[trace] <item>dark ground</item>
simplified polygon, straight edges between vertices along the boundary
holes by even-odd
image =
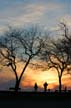
[[[51,93],[45,92],[47,93],[43,92],[20,92],[15,94],[14,92],[4,91],[0,91],[0,108],[6,107],[7,108],[13,107],[18,108],[16,107],[22,108],[20,107],[25,108],[45,108],[43,107],[48,108],[59,108],[57,107],[63,108],[61,107],[65,108],[63,107],[67,108],[71,108],[71,92],[65,93],[61,93],[55,92],[57,93],[53,93],[49,92]]]

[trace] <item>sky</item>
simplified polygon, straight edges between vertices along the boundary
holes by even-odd
[[[9,26],[18,26],[16,27],[25,26],[31,24],[37,24],[43,27],[47,30],[47,29],[51,31],[56,30],[57,28],[58,23],[63,20],[70,26],[71,26],[71,0],[0,0],[0,30],[1,32],[5,30],[7,27],[7,26],[11,25]]]
[[[45,30],[54,31],[58,29],[58,25],[60,21],[65,21],[66,24],[71,27],[71,0],[0,0],[0,32],[2,32],[7,29],[8,26],[25,27],[25,26],[34,25],[36,24],[39,25],[45,29]],[[55,78],[55,73],[52,72],[54,71],[51,71],[47,73],[47,71],[44,72],[44,71],[39,74],[40,72],[41,71],[37,72],[36,73],[33,69],[32,71],[29,67],[29,72],[27,75],[28,69],[27,71],[24,77],[26,77],[22,81],[21,85],[27,87],[33,87],[34,83],[37,82],[41,89],[42,87],[43,89],[43,84],[46,80],[49,84],[49,88],[55,88],[58,83],[57,73]],[[14,76],[12,72],[9,71],[12,71],[4,67],[3,72],[0,73],[0,89],[8,89],[9,85],[14,84]],[[66,80],[68,79],[64,80],[63,78],[64,83],[68,85],[68,84],[70,80],[69,79],[67,83]],[[37,79],[38,78],[40,79]]]
[[[23,76],[20,84],[21,90],[26,91],[34,91],[34,87],[35,81],[38,85],[38,91],[44,91],[44,87],[43,85],[46,81],[48,84],[48,89],[52,90],[50,91],[56,91],[54,90],[58,89],[58,84],[59,86],[58,79],[58,75],[56,70],[54,69],[47,70],[37,69],[32,68],[29,66],[28,66]],[[14,73],[11,68],[7,67],[3,67],[1,71],[0,72],[0,90],[9,90],[10,87],[14,87],[15,83],[15,78]],[[68,74],[64,75],[63,74],[62,80],[62,89],[64,89],[63,87],[65,87],[66,85],[67,89],[71,89],[71,75],[66,75]],[[22,69],[23,65],[23,64],[18,63],[20,64],[17,65],[17,70],[19,76]]]

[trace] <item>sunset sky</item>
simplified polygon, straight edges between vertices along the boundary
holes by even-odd
[[[71,27],[71,0],[0,0],[0,33],[1,33],[7,29],[7,26],[26,27],[24,26],[33,25],[31,24],[35,25],[36,24],[41,26],[45,30],[52,31],[59,30],[58,25],[60,21],[65,21],[66,24],[70,27]],[[48,88],[52,89],[56,87],[58,84],[58,79],[57,72],[54,70],[45,71],[39,70],[35,70],[28,67],[28,68],[25,73],[21,83],[22,88],[25,87],[25,89],[30,90],[32,88],[33,88],[34,83],[37,82],[40,88],[43,88],[43,84],[45,81],[49,83]],[[11,84],[13,85],[14,83],[14,76],[12,72],[9,72],[12,70],[5,67],[1,70],[0,75],[0,89],[8,89]],[[65,84],[69,87],[70,87],[70,83],[71,81],[70,77],[64,76],[62,80],[63,82],[63,84]],[[19,64],[20,66],[19,66],[21,70],[21,65],[22,64]]]

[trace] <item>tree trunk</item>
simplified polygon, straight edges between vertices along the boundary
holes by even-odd
[[[18,93],[19,87],[19,82],[20,81],[16,80],[15,89],[15,93]]]
[[[62,88],[61,80],[61,76],[59,76],[59,92],[61,92]]]
[[[31,57],[31,55],[25,65],[25,67],[24,67],[20,76],[16,82],[15,89],[16,94],[17,93],[19,89],[20,84],[23,74],[25,71],[30,61]]]

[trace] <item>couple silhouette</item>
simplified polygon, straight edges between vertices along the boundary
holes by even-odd
[[[43,84],[44,88],[44,92],[48,91],[47,90],[48,83],[46,82]],[[34,87],[35,92],[37,92],[38,88],[37,82],[36,84],[35,82]]]

